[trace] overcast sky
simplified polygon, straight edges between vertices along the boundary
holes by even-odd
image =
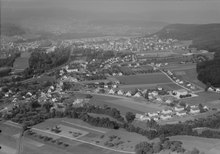
[[[36,21],[41,18],[45,22],[50,20],[59,21],[63,20],[75,22],[84,22],[88,21],[108,24],[112,23],[123,22],[126,24],[132,24],[142,22],[149,22],[156,21],[170,23],[220,23],[220,0],[2,0],[1,7],[1,20],[6,21],[16,20],[21,22],[30,23],[29,20]]]

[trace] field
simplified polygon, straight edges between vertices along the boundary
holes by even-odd
[[[86,143],[82,143],[77,141],[72,140],[61,136],[63,135],[57,137],[56,134],[55,135],[50,135],[54,138],[56,136],[56,139],[65,143],[67,143],[70,145],[68,147],[64,148],[64,146],[55,144],[48,141],[46,142],[38,138],[25,135],[25,136],[22,143],[23,147],[23,149],[22,154],[72,154],[74,150],[74,154],[96,154],[100,153],[105,154],[121,154],[121,152],[114,151],[102,148],[92,145]],[[93,127],[81,121],[73,119],[68,119],[64,118],[66,119],[52,119],[42,123],[36,126],[36,128],[41,128],[45,130],[50,126],[54,126],[53,123],[65,126],[65,128],[71,129],[74,130],[79,130],[88,132],[90,133],[80,138],[83,140],[83,137],[85,137],[96,140],[96,138],[100,139],[100,135],[103,133],[97,132],[95,130],[102,130],[102,128]],[[2,150],[1,154],[15,154],[17,150],[17,136],[19,136],[20,129],[16,127],[10,126],[5,124],[1,124],[2,134],[1,136],[0,134],[0,145],[5,149],[0,149]],[[132,141],[130,144],[134,145],[136,144],[140,141],[138,140],[143,141],[147,139],[143,136],[141,140],[141,137],[140,135],[134,133],[130,133],[126,134],[127,132],[119,130],[119,134],[122,141],[123,136],[128,136],[128,138],[124,138],[123,140],[128,139],[128,140],[132,140],[131,136],[132,137],[137,139],[136,140]],[[105,134],[106,139],[113,134],[115,134],[115,132],[110,132],[113,130],[105,129],[109,131]],[[68,121],[74,124],[79,124],[78,128],[74,125],[68,125],[62,121]],[[48,132],[44,134],[42,132],[42,135],[49,136]],[[124,142],[125,148],[128,146]],[[94,130],[95,131],[93,131],[89,129],[94,128]]]
[[[75,147],[85,146],[86,147],[84,148],[89,147],[96,145],[105,147],[117,150],[121,150],[131,152],[135,151],[134,150],[134,145],[142,141],[147,141],[149,140],[145,137],[135,133],[131,133],[124,130],[115,130],[102,128],[91,126],[88,124],[80,120],[74,119],[63,118],[61,119],[57,118],[59,119],[51,119],[44,122],[35,126],[36,127],[32,130],[39,129],[39,127],[41,131],[35,130],[40,133],[45,131],[47,132],[48,127],[51,128],[51,126],[54,127],[54,125],[58,124],[63,127],[61,132],[57,134],[54,134],[55,137],[57,135],[61,138],[57,138],[63,141],[63,138],[66,138],[70,140],[65,142],[69,142],[70,146],[73,139],[73,142],[78,142],[77,144],[75,143],[74,144]],[[76,137],[69,135],[69,130],[75,130],[83,132],[88,132],[86,133],[79,137]],[[85,144],[89,142],[88,146]],[[101,151],[104,148],[100,148]],[[109,150],[110,153],[113,150]]]
[[[108,106],[117,108],[123,114],[124,114],[129,111],[135,113],[140,113],[153,112],[158,111],[163,109],[164,107],[159,104],[155,104],[147,102],[146,100],[144,101],[142,101],[141,99],[125,98],[121,97],[117,97],[97,95],[93,95],[93,97],[90,101],[90,103],[97,105],[103,106],[104,105],[108,105]]]
[[[191,150],[195,147],[206,154],[219,154],[220,152],[220,139],[213,139],[197,137],[187,136],[176,136],[172,137],[169,137],[173,140],[178,140],[183,142],[183,145],[186,149]]]
[[[198,97],[188,98],[184,99],[184,103],[185,102],[191,105],[197,105],[201,103],[201,104],[206,105],[209,107],[216,108],[220,108],[220,95],[218,93],[206,92],[200,92],[202,93],[198,93],[196,94],[200,96]]]
[[[124,76],[120,76],[116,77],[120,82],[120,83],[125,85],[142,84],[152,84],[167,83],[171,83],[171,82],[164,74],[160,73],[152,73],[150,74],[136,75]]]
[[[203,88],[205,88],[205,84],[202,83],[202,82],[197,79],[197,73],[195,68],[191,69],[184,69],[186,70],[181,69],[174,71],[175,74],[182,79],[186,81],[188,81],[197,85]]]
[[[121,89],[125,91],[133,90],[137,88],[144,90],[145,89],[152,89],[156,88],[161,87],[168,90],[177,90],[181,89],[181,87],[171,82],[170,83],[166,83],[150,84],[142,84],[126,85],[119,85],[119,89]]]
[[[25,69],[29,66],[29,61],[30,53],[26,52],[24,53],[22,53],[20,57],[16,58],[16,59],[13,65],[13,70],[14,68],[15,72],[17,72],[21,71]]]

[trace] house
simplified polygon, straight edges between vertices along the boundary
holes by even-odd
[[[162,110],[162,112],[161,113],[166,115],[167,114],[171,114],[172,112],[172,110]]]
[[[173,101],[169,99],[164,102],[167,104],[171,104],[172,102]]]
[[[184,96],[188,94],[188,91],[184,89],[179,89],[181,90],[175,90],[174,92],[179,98],[181,95]]]
[[[182,116],[186,115],[186,112],[184,111],[179,111],[181,112],[176,112],[177,117],[178,116]]]
[[[155,99],[159,102],[162,102],[162,99],[159,97],[158,97]]]
[[[171,115],[163,115],[163,114],[159,117],[163,120],[167,120],[171,118]]]
[[[211,86],[210,88],[209,86],[208,91],[214,91],[214,90]]]
[[[200,109],[198,108],[191,108],[190,111],[191,114],[195,114],[200,113]]]
[[[77,99],[72,103],[73,105],[80,104],[83,102],[83,99]]]
[[[31,97],[32,95],[32,93],[31,92],[27,92],[27,94],[26,95]]]
[[[164,89],[161,87],[156,88],[160,91]]]
[[[158,96],[158,92],[156,91],[154,91],[150,93],[155,97],[156,96]]]
[[[151,118],[155,121],[158,121],[160,119],[157,117]]]
[[[134,95],[132,96],[134,97],[141,97],[141,93],[139,92],[138,92]]]
[[[220,93],[220,88],[216,88],[216,92]]]
[[[158,116],[158,113],[148,113],[148,116],[151,117]]]
[[[184,109],[184,107],[174,107],[174,110],[178,112],[185,110]]]
[[[116,93],[119,95],[123,95],[125,93],[121,90],[120,90]]]
[[[111,90],[107,93],[111,94],[115,94],[115,90],[113,89],[109,89]]]
[[[132,96],[131,92],[129,90],[125,95],[125,96],[130,97]]]

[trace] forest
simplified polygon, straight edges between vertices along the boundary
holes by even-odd
[[[197,64],[197,67],[198,79],[204,83],[208,86],[220,87],[220,53],[216,53],[214,59],[212,60],[201,62]]]

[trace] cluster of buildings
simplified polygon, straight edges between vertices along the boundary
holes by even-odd
[[[183,117],[183,116],[199,114],[201,109],[199,107],[194,105],[190,106],[188,104],[184,107],[182,106],[178,106],[165,110],[154,112],[142,114],[136,114],[136,119],[140,121],[148,121],[152,120],[152,119],[156,121],[163,120],[167,120],[171,119],[175,117]],[[203,111],[207,111],[210,109],[206,106],[204,106],[203,109]]]
[[[213,92],[215,92],[220,93],[220,88],[210,87],[209,86],[208,91]]]
[[[180,49],[182,50],[186,50],[187,48],[186,46],[180,45],[177,44],[178,41],[174,39],[159,39],[157,35],[150,37],[132,37],[134,38],[123,37],[115,39],[106,39],[104,36],[102,40],[86,42],[87,41],[82,41],[81,44],[78,44],[77,47],[81,48],[100,49],[104,50],[105,51],[111,50],[118,51],[125,51],[142,52],[155,51],[174,50]]]

